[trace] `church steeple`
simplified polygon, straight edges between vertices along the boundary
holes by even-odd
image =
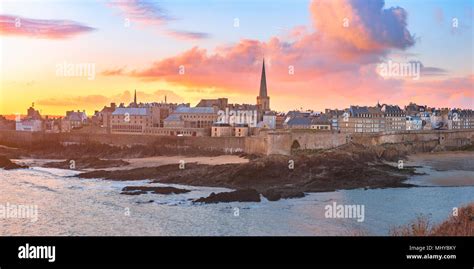
[[[263,58],[263,63],[261,76],[260,89],[259,94],[257,97],[257,106],[259,107],[260,113],[263,116],[262,112],[269,111],[270,111],[270,97],[268,96],[266,80],[265,66],[265,62]]]
[[[267,87],[266,82],[265,65],[265,61],[263,58],[263,63],[261,77],[260,89],[259,96],[262,97],[267,97]]]

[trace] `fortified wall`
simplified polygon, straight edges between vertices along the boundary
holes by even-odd
[[[439,147],[447,149],[456,148],[474,144],[474,130],[439,130],[395,133],[367,134],[354,134],[323,132],[315,130],[292,130],[262,131],[258,136],[246,137],[187,137],[117,134],[81,133],[63,133],[21,132],[10,130],[0,130],[0,144],[12,146],[25,145],[32,145],[41,143],[57,141],[63,143],[80,143],[95,142],[113,145],[127,146],[136,145],[165,145],[169,147],[200,149],[210,151],[216,151],[228,154],[244,152],[250,154],[257,154],[268,155],[275,154],[290,155],[293,150],[316,150],[334,148],[350,142],[371,146],[390,144],[408,144],[420,147]]]
[[[77,133],[53,133],[31,132],[20,132],[8,130],[0,130],[0,144],[11,146],[26,145],[31,145],[48,142],[52,142],[56,141],[62,143],[84,143],[93,142],[119,146],[148,145],[164,145],[168,147],[201,149],[208,151],[219,151],[225,154],[230,154],[234,153],[245,152],[246,137],[188,137],[168,136],[121,134]]]
[[[284,132],[267,132],[266,135],[268,137],[266,154],[282,154],[287,155],[291,154],[292,149],[305,150],[312,150],[325,149],[337,147],[350,142],[369,146],[373,146],[389,144],[409,144],[418,147],[428,147],[432,148],[438,146],[445,149],[453,149],[474,144],[474,130],[442,130],[416,131],[396,133],[364,134],[356,134],[321,132],[313,130],[293,130]]]

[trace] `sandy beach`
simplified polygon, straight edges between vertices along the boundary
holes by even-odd
[[[422,168],[417,168],[417,172],[423,172],[427,175],[416,176],[412,179],[413,181],[423,185],[448,186],[474,186],[474,152],[458,151],[454,152],[419,153],[419,154],[410,155],[407,162],[405,164],[409,166],[422,166]]]
[[[104,168],[102,170],[114,171],[115,170],[127,170],[136,168],[155,167],[165,165],[174,164],[178,165],[183,160],[185,164],[192,163],[211,165],[232,164],[246,163],[250,160],[236,155],[223,155],[221,156],[201,156],[197,157],[181,156],[159,156],[139,158],[125,158],[121,160],[128,162],[129,164],[125,166]],[[65,159],[11,159],[16,163],[31,166],[43,166],[48,163],[57,162],[63,162],[67,160]],[[82,171],[91,171],[98,170],[95,168],[89,168],[85,169],[78,169]]]
[[[247,163],[249,160],[245,158],[234,155],[222,155],[220,156],[215,156],[211,157],[203,156],[196,157],[178,156],[161,156],[138,158],[125,158],[121,160],[131,163],[129,165],[118,167],[114,167],[103,169],[111,171],[116,170],[126,170],[135,168],[154,167],[165,165],[174,164],[179,165],[182,160],[185,164],[189,163],[193,163],[210,165],[233,164]],[[85,169],[88,170],[96,170],[94,169]]]

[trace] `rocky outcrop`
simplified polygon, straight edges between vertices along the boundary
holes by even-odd
[[[277,201],[281,199],[301,198],[305,196],[304,192],[300,191],[301,190],[285,189],[270,189],[262,193],[263,196],[270,201]]]
[[[11,160],[3,156],[0,156],[0,168],[7,170],[17,169],[28,168],[28,166],[20,165],[17,164],[12,162]]]
[[[164,187],[142,186],[127,186],[122,189],[122,190],[121,194],[130,195],[137,195],[149,193],[160,194],[177,194],[190,192],[190,190],[182,189],[171,187]]]
[[[44,167],[58,168],[65,169],[84,169],[93,168],[97,169],[124,166],[129,164],[128,162],[121,160],[110,160],[100,159],[96,157],[87,157],[84,158],[69,159],[65,161],[57,162],[51,162],[44,164]]]
[[[256,190],[252,189],[241,189],[243,190],[238,190],[230,192],[215,193],[211,193],[208,197],[205,197],[194,200],[195,203],[207,203],[234,202],[260,202],[260,194]]]
[[[191,163],[187,164],[185,169],[179,169],[178,164],[165,165],[157,167],[138,168],[129,170],[106,171],[102,170],[84,173],[77,175],[82,178],[103,178],[111,180],[139,180],[150,179],[157,183],[215,187],[221,187],[239,190],[246,189],[253,189],[271,201],[282,199],[303,197],[308,192],[323,192],[341,189],[403,187],[413,186],[403,182],[410,176],[416,174],[414,168],[406,166],[402,169],[386,164],[383,156],[384,152],[377,152],[373,149],[358,145],[350,145],[346,147],[310,155],[287,156],[275,155],[253,159],[247,163],[236,164],[210,165]]]

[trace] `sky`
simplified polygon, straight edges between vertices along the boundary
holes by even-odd
[[[162,102],[166,96],[168,102],[197,104],[201,98],[227,97],[231,103],[255,103],[259,88],[262,62],[265,57],[267,82],[271,108],[277,112],[297,109],[322,111],[326,108],[345,108],[351,105],[374,105],[378,102],[403,106],[411,102],[436,107],[474,108],[474,5],[472,0],[242,0],[94,1],[90,0],[12,1],[0,1],[0,114],[24,113],[32,104],[44,114],[64,115],[66,110],[85,110],[89,116],[111,102],[129,104],[136,89],[139,102]]]

